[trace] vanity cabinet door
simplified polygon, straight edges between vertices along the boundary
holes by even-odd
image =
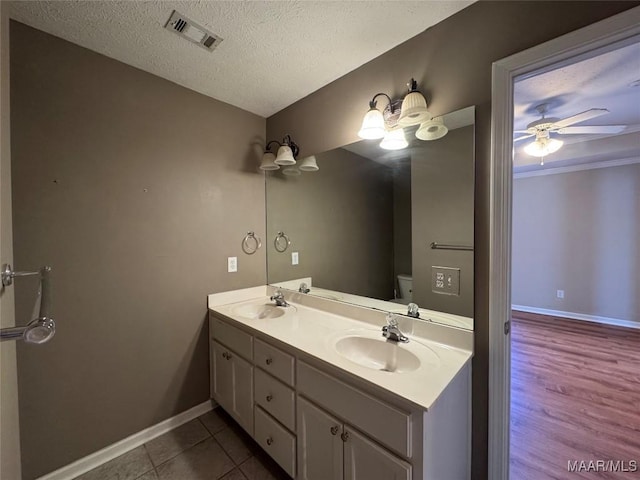
[[[345,473],[344,480],[369,480],[374,479],[397,480],[411,480],[411,465],[395,456],[385,449],[377,445],[347,426],[344,427],[344,465]]]
[[[213,362],[212,377],[212,393],[214,398],[248,433],[253,434],[253,366],[234,352],[214,341],[211,343]]]
[[[298,455],[298,480],[343,480],[343,442],[341,438],[343,427],[341,422],[301,397],[299,397],[297,413]],[[368,480],[379,477],[370,477]]]

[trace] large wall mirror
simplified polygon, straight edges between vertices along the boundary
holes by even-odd
[[[399,150],[385,150],[380,147],[380,140],[364,140],[316,155],[318,171],[268,171],[266,175],[267,209],[267,263],[268,283],[283,288],[297,290],[302,282],[308,284],[309,294],[406,315],[409,302],[419,305],[420,319],[473,330],[473,295],[474,145],[474,106],[442,116],[447,134],[435,140],[420,140],[415,137],[416,127],[404,128],[409,146]]]

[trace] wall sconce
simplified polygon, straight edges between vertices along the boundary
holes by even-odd
[[[411,126],[421,124],[416,133],[416,137],[422,140],[434,140],[445,135],[448,131],[441,118],[433,118],[428,110],[426,98],[417,90],[417,82],[412,78],[408,84],[409,91],[403,100],[392,100],[386,93],[377,93],[369,103],[369,110],[364,116],[361,128],[358,133],[359,137],[365,139],[381,139],[380,148],[391,150],[406,148],[408,144],[402,127]],[[376,99],[379,95],[387,98],[388,104],[383,111],[378,110]]]
[[[269,141],[266,146],[261,162],[260,169],[265,170],[276,170],[280,168],[280,166],[295,165],[296,163],[296,158],[299,152],[299,148],[295,142],[291,139],[290,135],[287,134],[281,143],[275,140]],[[277,155],[274,155],[270,150],[273,143],[278,145]]]
[[[289,176],[297,176],[301,175],[301,171],[308,171],[310,172],[319,170],[315,156],[310,156],[302,159],[297,166],[297,158],[299,151],[299,147],[291,138],[288,133],[283,139],[282,143],[275,140],[267,142],[260,166],[260,169],[267,171],[280,169],[280,167],[284,167],[282,173]],[[277,154],[274,154],[271,150],[272,144],[278,144]]]

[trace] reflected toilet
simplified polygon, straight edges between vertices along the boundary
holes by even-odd
[[[397,280],[399,288],[400,297],[390,300],[391,302],[400,304],[407,305],[412,302],[412,276],[407,274],[400,274],[397,276]]]

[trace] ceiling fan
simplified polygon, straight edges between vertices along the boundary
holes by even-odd
[[[623,125],[577,126],[572,125],[610,113],[609,110],[602,108],[594,108],[563,119],[553,118],[548,118],[545,116],[548,110],[549,104],[540,104],[536,108],[542,118],[529,123],[526,130],[515,130],[514,133],[524,133],[525,135],[515,138],[514,142],[520,141],[529,138],[535,137],[535,140],[525,147],[525,152],[533,156],[542,157],[556,151],[563,145],[562,141],[551,137],[551,133],[560,135],[573,134],[613,134],[622,132],[627,127]]]

